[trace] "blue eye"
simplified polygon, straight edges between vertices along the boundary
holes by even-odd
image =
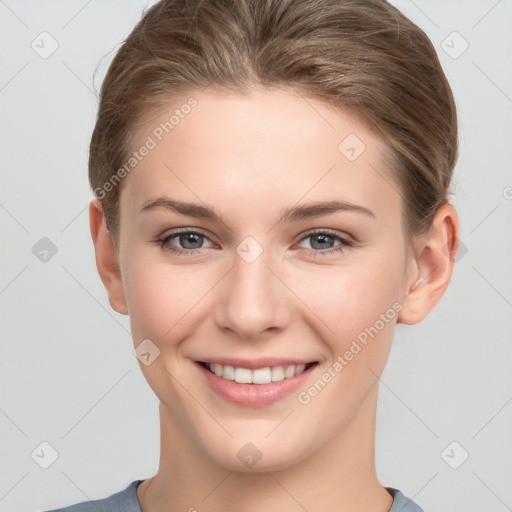
[[[203,243],[206,240],[210,240],[201,232],[196,230],[184,228],[169,234],[167,236],[157,239],[156,242],[164,249],[174,253],[191,256],[194,254],[201,253]],[[328,230],[323,230],[319,229],[308,233],[299,241],[302,242],[308,239],[313,240],[312,249],[306,249],[309,254],[315,257],[318,255],[326,255],[341,252],[346,248],[354,246],[354,242]],[[180,245],[184,248],[176,247],[176,242],[172,243],[175,238]],[[340,242],[333,247],[331,243]]]
[[[191,253],[195,253],[199,252],[198,249],[201,249],[202,241],[208,238],[201,232],[189,229],[182,229],[184,230],[177,231],[157,240],[157,243],[163,248],[172,252],[180,254],[191,255]],[[185,249],[176,248],[170,241],[177,238],[179,243],[184,245]]]
[[[311,244],[314,249],[308,249],[308,252],[315,257],[318,255],[327,255],[339,252],[341,253],[346,248],[351,247],[355,244],[353,242],[333,232],[326,230],[316,230],[305,235],[300,242],[310,239],[315,241]],[[338,240],[339,244],[332,247],[331,243]]]

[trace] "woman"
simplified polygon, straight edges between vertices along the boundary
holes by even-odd
[[[98,270],[114,310],[130,317],[135,350],[145,377],[160,401],[161,451],[159,473],[105,499],[64,508],[60,511],[115,510],[152,512],[157,510],[336,511],[417,511],[421,508],[397,489],[381,485],[375,471],[375,419],[379,379],[389,353],[396,323],[415,324],[427,317],[449,285],[458,244],[458,217],[447,196],[457,153],[457,119],[451,90],[427,35],[388,3],[381,0],[236,0],[163,0],[149,9],[116,54],[103,83],[98,116],[90,147],[89,174],[96,199],[90,204],[90,222]]]

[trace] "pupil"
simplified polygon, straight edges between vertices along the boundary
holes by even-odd
[[[328,244],[329,241],[332,241],[333,237],[329,235],[321,234],[319,235],[315,235],[313,236],[313,240],[317,240],[320,239],[321,246],[319,247],[314,247],[314,243],[313,246],[314,248],[318,248],[322,249],[326,247],[324,246],[322,246],[322,241],[325,245],[326,240]]]
[[[189,234],[182,235],[180,241],[185,248],[190,249],[199,248],[193,245],[198,243],[198,239],[202,238],[202,235],[200,235],[193,233],[187,233]],[[189,243],[191,243],[192,247],[188,246]]]

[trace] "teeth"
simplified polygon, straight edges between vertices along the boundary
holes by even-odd
[[[305,368],[305,364],[300,364],[295,367],[295,371],[294,375],[298,375],[303,372]]]
[[[284,370],[282,366],[276,366],[271,369],[271,380],[274,382],[283,380],[285,378],[284,374]]]
[[[265,367],[267,368],[257,369],[252,371],[252,383],[257,384],[266,384],[271,382],[271,370],[269,367]]]
[[[233,380],[238,383],[255,384],[266,384],[272,382],[277,382],[301,374],[306,368],[305,364],[268,367],[252,370],[246,368],[229,366],[229,365],[224,366],[219,364],[207,363],[206,365],[215,375],[228,380]]]
[[[233,366],[229,366],[227,365],[223,367],[223,371],[221,375],[224,378],[228,380],[235,380],[235,369]]]
[[[251,383],[252,381],[252,371],[248,369],[242,368],[238,368],[238,366],[235,370],[235,378],[234,380],[239,383]]]
[[[294,376],[295,374],[295,365],[290,365],[289,367],[288,365],[284,371],[284,377],[286,378],[290,378]]]

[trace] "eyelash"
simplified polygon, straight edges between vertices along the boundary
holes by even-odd
[[[314,257],[318,255],[331,255],[335,253],[343,253],[344,249],[349,248],[354,246],[354,242],[343,237],[329,230],[325,230],[318,229],[307,233],[298,241],[301,242],[315,235],[327,235],[340,242],[340,244],[330,249],[323,250],[305,249],[308,253]],[[207,238],[205,234],[199,231],[192,229],[184,228],[184,229],[176,231],[164,237],[160,238],[155,241],[163,250],[166,244],[172,239],[184,234],[193,234]],[[191,256],[195,253],[197,253],[202,249],[189,250],[176,248],[169,246],[165,249],[177,254]]]

